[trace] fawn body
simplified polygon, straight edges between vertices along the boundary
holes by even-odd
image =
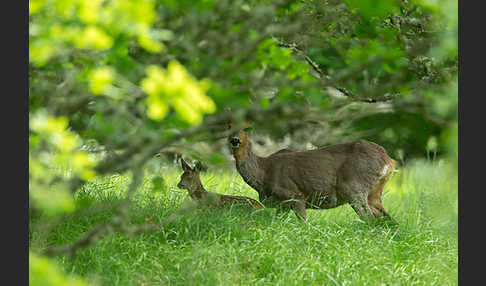
[[[221,194],[206,191],[201,182],[200,177],[201,166],[198,161],[193,169],[181,158],[181,164],[184,172],[181,176],[180,182],[176,186],[180,188],[188,190],[190,197],[203,205],[209,206],[222,207],[234,204],[240,205],[254,209],[264,209],[263,205],[258,201],[248,197],[240,196],[223,195]]]
[[[283,149],[266,157],[259,157],[252,152],[251,144],[247,132],[241,130],[229,136],[228,140],[231,146],[237,169],[244,181],[258,192],[260,202],[269,207],[278,207],[278,210],[292,208],[299,218],[306,220],[306,208],[321,209],[335,208],[348,202],[363,221],[369,222],[377,218],[383,217],[392,220],[384,208],[382,202],[382,192],[387,181],[393,173],[396,164],[387,154],[384,148],[375,143],[362,140],[319,148],[314,150],[300,151],[294,151]]]

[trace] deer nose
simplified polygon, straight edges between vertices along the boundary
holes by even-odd
[[[230,142],[233,147],[237,147],[239,146],[241,142],[239,138],[237,137],[232,137],[230,140]]]
[[[183,189],[182,181],[181,183],[180,181],[177,185],[178,188]]]

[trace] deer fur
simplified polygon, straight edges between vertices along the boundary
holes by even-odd
[[[266,157],[259,157],[252,152],[252,144],[248,137],[248,133],[244,129],[232,134],[227,138],[236,164],[236,168],[246,183],[258,192],[260,201],[267,207],[277,207],[278,212],[292,208],[298,217],[306,221],[306,209],[330,209],[348,203],[364,222],[370,222],[378,218],[385,218],[393,221],[384,208],[382,202],[382,193],[386,183],[393,173],[395,168],[395,161],[388,156],[384,148],[375,143],[363,140],[323,147],[314,150],[298,151],[283,149]]]
[[[200,172],[202,168],[201,164],[198,162],[193,169],[181,158],[181,164],[184,172],[181,176],[180,182],[176,185],[180,188],[188,190],[190,197],[202,205],[217,207],[225,207],[233,204],[240,205],[253,209],[262,209],[265,207],[259,202],[251,198],[242,196],[238,196],[224,195],[212,192],[208,192],[203,186],[200,179]]]

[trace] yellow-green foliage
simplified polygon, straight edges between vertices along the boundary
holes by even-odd
[[[139,45],[150,52],[158,53],[163,51],[163,44],[152,34],[151,27],[156,22],[155,4],[153,0],[113,0],[109,1],[95,0],[29,0],[29,15],[31,19],[29,27],[29,58],[32,63],[39,66],[45,65],[48,60],[63,53],[64,49],[71,47],[82,49],[107,50],[114,46],[114,39],[123,34],[137,39]]]
[[[29,5],[30,10],[29,41],[29,59],[32,64],[39,67],[45,65],[57,56],[67,55],[77,49],[97,51],[106,51],[127,48],[116,46],[115,39],[122,38],[133,38],[145,50],[152,53],[159,53],[163,51],[164,46],[161,40],[171,39],[172,35],[170,31],[159,28],[153,29],[157,17],[154,0],[113,0],[109,1],[93,0],[30,0]],[[169,110],[172,106],[183,120],[191,124],[199,124],[204,113],[213,113],[216,109],[214,102],[205,95],[210,86],[207,80],[198,81],[191,76],[183,66],[176,61],[171,61],[166,70],[151,65],[147,69],[147,76],[142,83],[143,90],[149,95],[146,101],[148,107],[147,111],[150,118],[157,120],[163,119]],[[80,77],[81,81],[86,81],[90,92],[97,95],[103,95],[118,99],[123,88],[117,87],[117,71],[112,65],[86,65],[86,78]]]
[[[141,81],[141,88],[149,95],[146,100],[148,108],[147,113],[152,119],[159,120],[163,119],[166,115],[170,104],[185,121],[191,124],[197,124],[201,122],[204,113],[212,113],[217,109],[212,99],[205,94],[209,87],[209,81],[205,80],[198,81],[191,76],[184,67],[176,61],[171,61],[166,70],[154,65],[147,67],[147,77]]]
[[[114,79],[114,72],[112,68],[108,67],[100,67],[96,69],[95,69],[90,72],[88,76],[89,84],[89,88],[91,92],[95,94],[99,94],[106,93],[106,90],[110,88]]]
[[[68,170],[79,177],[85,180],[89,180],[95,176],[95,172],[93,168],[96,163],[95,159],[86,152],[79,149],[81,142],[80,138],[74,133],[68,130],[68,120],[64,117],[55,117],[49,116],[42,112],[38,112],[30,119],[30,129],[32,133],[29,137],[30,144],[29,165],[29,195],[32,203],[36,206],[44,210],[47,215],[54,215],[62,213],[70,212],[74,210],[74,203],[72,195],[68,190],[65,182],[54,183],[55,176],[59,175],[52,171],[61,169]],[[48,151],[39,151],[37,147],[49,145]]]
[[[88,284],[80,278],[72,276],[69,276],[62,272],[56,264],[47,258],[30,252],[29,255],[29,285],[34,286],[87,286]]]
[[[74,133],[68,130],[68,119],[64,117],[54,117],[47,115],[42,112],[37,112],[30,121],[30,129],[36,134],[31,134],[30,139],[34,146],[41,144],[42,141],[53,146],[53,152],[46,152],[35,158],[31,157],[29,161],[34,161],[39,160],[44,166],[59,167],[64,167],[71,168],[74,173],[83,179],[88,180],[96,175],[93,168],[96,163],[95,159],[86,152],[77,149],[81,144],[81,139]]]

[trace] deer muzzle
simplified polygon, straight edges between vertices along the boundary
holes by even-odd
[[[237,137],[233,137],[229,140],[231,141],[229,141],[233,148],[238,148],[240,146],[241,142],[239,138]]]

